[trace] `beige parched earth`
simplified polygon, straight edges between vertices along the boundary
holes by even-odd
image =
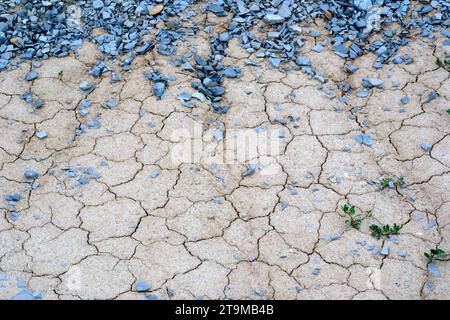
[[[121,81],[112,84],[110,71],[99,78],[89,76],[88,71],[101,55],[94,44],[85,41],[78,55],[46,60],[36,70],[40,76],[32,81],[25,81],[32,63],[22,63],[16,69],[0,72],[0,299],[23,298],[23,289],[42,299],[427,299],[450,299],[450,263],[437,261],[430,268],[423,253],[437,247],[450,251],[450,114],[450,73],[434,64],[437,57],[445,58],[442,35],[430,43],[412,39],[398,54],[409,54],[413,60],[412,64],[386,65],[378,71],[372,68],[375,58],[371,53],[353,61],[360,70],[350,75],[343,71],[346,62],[328,48],[321,53],[310,52],[315,40],[305,33],[300,36],[307,40],[302,52],[311,59],[313,67],[331,80],[324,86],[338,92],[338,83],[350,83],[353,100],[343,105],[319,89],[320,83],[293,67],[287,73],[274,69],[269,62],[247,53],[236,39],[231,41],[223,65],[241,67],[242,78],[226,79],[224,101],[232,105],[229,113],[220,115],[212,112],[209,103],[194,100],[196,108],[185,108],[176,97],[183,92],[193,93],[191,76],[172,64],[170,59],[152,52],[135,60],[129,72],[121,72]],[[252,161],[264,163],[249,173],[249,162],[218,163],[211,161],[176,162],[171,155],[180,143],[173,134],[183,128],[189,131],[199,125],[204,155],[219,155],[223,152],[228,132],[263,129],[278,132],[279,154],[268,158],[262,150]],[[209,55],[209,35],[200,31],[198,35],[178,44],[177,55],[188,54],[193,47],[203,58]],[[144,79],[144,71],[157,70],[174,77],[161,101],[153,95],[152,83]],[[360,231],[347,226],[341,208],[346,202],[355,205],[358,212],[373,211],[372,216],[364,216]],[[397,224],[402,227],[399,235],[388,240],[371,238],[369,227],[373,224]],[[362,89],[362,80],[375,77],[384,80],[385,90],[374,89],[367,98],[356,98],[354,94]],[[379,178],[404,176],[406,187],[380,189]],[[194,23],[211,24],[214,33],[224,31],[224,18],[204,14],[205,20]],[[29,91],[44,101],[42,108],[35,110],[19,96]],[[361,132],[373,138],[373,146],[363,145],[354,139]],[[86,79],[96,88],[86,95],[78,86]],[[79,104],[86,99],[93,101],[88,114],[81,114]],[[5,195],[19,193],[21,198],[12,208]],[[31,182],[23,174],[31,168],[40,176]],[[117,108],[106,109],[101,106],[109,99],[117,100]],[[322,34],[316,41],[323,41],[326,31],[315,25]],[[428,96],[433,90],[438,94],[431,102]],[[422,144],[430,144],[430,152],[423,151]],[[41,139],[36,134],[44,130],[48,135]],[[407,105],[400,102],[404,96],[410,97]],[[276,171],[263,172],[267,165]],[[245,64],[247,58],[258,65]],[[75,131],[82,123],[83,133]],[[122,69],[107,61],[116,70]]]

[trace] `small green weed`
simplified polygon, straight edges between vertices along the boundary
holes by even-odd
[[[356,206],[355,206],[348,203],[340,207],[342,210],[347,217],[347,220],[344,222],[348,225],[354,228],[359,230],[362,222],[362,219],[363,215],[361,214],[356,214]],[[371,217],[372,215],[372,210],[370,210],[366,212],[366,216]]]
[[[436,60],[436,65],[440,66],[438,67],[450,68],[450,60],[440,60],[438,57]]]
[[[390,187],[396,187],[404,185],[405,183],[404,177],[400,176],[401,177],[393,177],[395,178],[389,177],[384,177],[380,179],[380,183],[383,189]]]
[[[428,259],[430,263],[436,260],[442,261],[446,260],[446,253],[444,250],[437,248],[436,249],[432,249],[428,252],[425,252],[424,255]]]
[[[392,226],[388,225],[385,225],[381,227],[377,225],[373,224],[370,227],[371,232],[371,236],[377,239],[379,239],[382,237],[387,237],[391,235],[395,235],[399,234],[401,227],[396,224]]]

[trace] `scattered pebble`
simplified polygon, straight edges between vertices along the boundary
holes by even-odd
[[[159,174],[157,170],[152,170],[151,174],[149,175],[153,178],[156,178]]]
[[[319,275],[321,271],[321,269],[319,268],[315,268],[312,270],[312,274],[315,275]]]
[[[138,292],[142,292],[150,290],[151,287],[146,281],[142,280],[136,280],[135,285],[135,287]]]
[[[375,87],[380,88],[384,85],[384,81],[376,78],[372,78],[368,80],[371,87]]]
[[[437,267],[434,263],[429,263],[427,267],[428,271],[436,278],[440,278],[441,276],[441,275]]]
[[[407,256],[407,252],[404,250],[399,250],[397,254],[399,257],[405,257]]]
[[[38,172],[32,169],[28,170],[26,170],[24,174],[24,176],[28,179],[33,180],[38,178],[39,176]]]
[[[382,255],[386,255],[385,256],[389,255],[389,248],[386,242],[385,242],[382,248],[379,253]]]
[[[36,132],[36,136],[37,138],[43,140],[41,139],[45,139],[48,135],[46,131],[44,130],[40,130]]]
[[[87,81],[82,81],[84,82],[81,82],[79,86],[81,90],[86,91],[88,91],[92,89],[93,88],[91,84]]]
[[[117,101],[114,99],[108,99],[108,100],[104,102],[105,103],[101,105],[106,109],[113,109],[117,107]]]
[[[255,164],[249,164],[248,169],[244,174],[244,177],[252,176],[256,171],[257,167],[257,165]]]
[[[254,291],[255,295],[259,296],[260,297],[264,296],[264,294],[261,290],[255,289]]]
[[[39,77],[39,73],[35,71],[30,71],[26,76],[26,80],[28,81],[32,81],[38,78]]]
[[[421,147],[425,152],[429,152],[431,150],[431,146],[429,144],[425,143],[421,145]]]
[[[158,96],[156,97],[161,98],[163,95],[166,88],[166,87],[165,83],[161,82],[155,82],[153,90],[155,96]]]
[[[357,135],[356,135],[354,139],[358,142],[365,145],[370,146],[371,146],[373,145],[373,141],[371,137],[369,135],[359,134]]]
[[[410,100],[408,96],[404,96],[401,100],[401,103],[404,105],[408,104]]]

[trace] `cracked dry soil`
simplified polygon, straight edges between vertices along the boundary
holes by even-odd
[[[0,195],[19,193],[22,198],[15,204],[13,217],[7,200],[0,201],[0,299],[11,299],[26,287],[46,299],[202,299],[450,299],[450,267],[447,261],[434,262],[439,274],[430,271],[423,253],[433,248],[450,249],[450,138],[449,117],[450,79],[448,71],[435,65],[435,57],[444,57],[443,36],[438,34],[433,47],[413,39],[399,54],[408,54],[414,59],[412,64],[387,65],[377,72],[372,68],[375,57],[367,54],[353,62],[360,69],[351,75],[342,71],[346,62],[329,50],[306,54],[330,81],[326,86],[335,90],[341,82],[350,83],[352,93],[362,90],[361,80],[375,77],[385,81],[385,90],[374,89],[367,98],[355,98],[342,109],[336,109],[336,101],[317,89],[319,82],[309,78],[297,68],[282,72],[243,50],[235,38],[230,43],[223,64],[242,68],[242,78],[225,80],[225,100],[232,106],[227,114],[215,114],[206,102],[196,101],[196,109],[185,108],[177,98],[180,93],[191,90],[192,77],[170,63],[170,58],[151,52],[135,60],[130,71],[121,73],[122,81],[112,83],[108,72],[98,79],[87,76],[100,54],[93,43],[85,42],[78,55],[44,60],[36,80],[25,81],[32,64],[22,63],[16,69],[0,72]],[[223,152],[224,140],[216,135],[218,129],[226,137],[228,130],[264,128],[280,132],[280,153],[272,165],[280,170],[275,175],[262,175],[260,169],[246,176],[247,164],[174,163],[169,154],[178,144],[171,134],[180,128],[191,129],[196,125],[202,126],[201,137],[209,155]],[[161,101],[154,96],[151,83],[144,79],[144,71],[157,69],[174,77]],[[364,211],[373,210],[373,216],[364,218],[360,231],[347,226],[340,207],[348,201]],[[209,51],[209,35],[199,30],[198,36],[178,45],[178,54],[188,53],[190,48],[207,57]],[[388,240],[376,240],[370,236],[369,226],[373,223],[401,225],[400,234]],[[407,187],[381,190],[376,182],[381,176],[405,176]],[[19,95],[29,92],[43,101],[43,107],[34,111]],[[222,32],[225,19],[207,13],[204,23],[211,23],[215,33]],[[373,147],[360,144],[353,138],[362,132],[374,138]],[[79,104],[86,99],[93,101],[88,114],[80,114]],[[87,79],[96,89],[86,95],[78,86]],[[24,177],[24,171],[35,169],[40,176],[31,182]],[[109,98],[117,101],[117,108],[107,109],[101,107]],[[305,35],[307,48],[322,40]],[[427,95],[434,90],[439,96],[428,102]],[[247,58],[258,61],[259,66],[244,64]],[[390,251],[383,255],[376,249],[387,245]],[[87,128],[81,135],[74,130],[82,124]],[[143,290],[136,286],[137,281],[149,285]],[[425,143],[431,145],[428,153],[420,147]],[[36,134],[44,130],[48,135],[41,139]],[[405,106],[400,101],[405,95],[410,99]]]

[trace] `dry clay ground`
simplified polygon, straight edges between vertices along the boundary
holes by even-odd
[[[184,107],[175,97],[182,92],[192,92],[190,76],[169,62],[170,58],[151,53],[135,60],[129,73],[121,72],[121,82],[111,83],[110,72],[95,79],[87,74],[100,55],[93,43],[85,42],[78,55],[44,61],[35,81],[25,81],[32,64],[23,62],[16,70],[0,72],[0,195],[19,193],[22,197],[13,210],[2,196],[0,204],[0,299],[21,298],[20,292],[29,288],[36,298],[53,299],[360,299],[450,299],[450,265],[446,262],[436,262],[430,273],[423,252],[438,247],[450,250],[450,139],[449,116],[450,80],[448,71],[435,65],[435,57],[445,57],[440,35],[434,47],[415,39],[399,54],[411,54],[413,64],[387,65],[377,72],[371,67],[375,57],[367,54],[353,63],[361,69],[350,76],[343,71],[345,61],[328,50],[321,53],[310,52],[316,41],[305,33],[306,44],[302,51],[330,80],[325,86],[338,92],[337,83],[349,82],[352,95],[361,89],[361,79],[377,77],[385,81],[385,90],[374,89],[367,98],[354,98],[344,106],[318,89],[319,82],[311,79],[295,68],[285,73],[271,67],[268,62],[246,52],[236,39],[231,41],[223,65],[241,66],[242,78],[225,80],[225,101],[232,104],[230,111],[222,116],[212,112],[208,103],[197,101],[194,109]],[[204,142],[210,153],[221,154],[227,130],[263,128],[280,132],[280,155],[270,164],[281,170],[277,175],[262,175],[260,168],[246,177],[247,164],[173,163],[169,152],[177,145],[171,134],[181,128],[192,129],[195,123],[202,125]],[[151,83],[144,79],[144,71],[160,69],[162,74],[175,76],[161,102],[153,96]],[[374,216],[364,218],[360,231],[347,226],[340,206],[348,202],[363,211],[372,210]],[[209,52],[209,35],[201,32],[179,45],[177,54],[187,54],[192,47],[205,58]],[[370,236],[369,226],[373,223],[403,226],[398,236],[389,240],[377,240]],[[380,190],[376,182],[381,176],[404,175],[408,187]],[[44,106],[36,111],[18,96],[28,91],[42,99]],[[214,33],[222,32],[225,19],[209,15],[202,23],[212,23]],[[369,134],[374,140],[373,147],[360,144],[353,138],[359,133]],[[84,118],[77,107],[86,97],[94,102]],[[96,87],[87,97],[78,87],[85,79]],[[35,169],[40,176],[32,183],[24,177],[24,171]],[[111,110],[100,107],[107,99],[116,99],[118,106]],[[90,124],[78,137],[74,131],[81,124]],[[40,140],[35,134],[44,129],[49,136]],[[428,96],[434,90],[440,95],[429,103]],[[429,153],[420,148],[423,142],[432,146]],[[260,66],[245,65],[248,57]],[[406,95],[410,101],[405,106],[399,101]],[[384,245],[390,252],[379,253]]]

